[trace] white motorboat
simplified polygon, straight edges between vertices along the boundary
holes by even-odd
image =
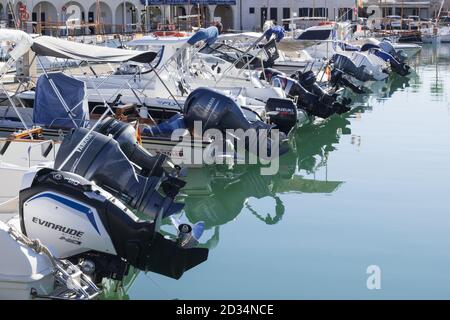
[[[444,26],[440,28],[440,42],[443,43],[450,43],[450,26]]]

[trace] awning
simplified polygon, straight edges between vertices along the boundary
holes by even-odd
[[[32,44],[33,40],[28,34],[24,32],[19,30],[9,29],[1,29],[0,34],[0,41],[10,41],[15,43],[15,46],[13,50],[8,53],[14,60],[18,59],[28,51]]]
[[[32,48],[35,53],[39,55],[67,59],[71,59],[90,62],[106,62],[117,63],[131,61],[142,63],[149,63],[153,61],[157,55],[157,52],[149,51],[137,51],[104,47],[80,43],[47,36],[42,36],[35,39]]]
[[[263,34],[264,33],[252,32],[246,32],[242,33],[228,33],[222,34],[219,36],[219,40],[232,40],[241,39],[256,40],[260,38]]]

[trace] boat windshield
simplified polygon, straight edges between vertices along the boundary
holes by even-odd
[[[332,30],[330,29],[318,29],[314,30],[307,30],[302,33],[297,39],[300,40],[316,40],[320,41],[323,40],[327,40],[330,38]]]

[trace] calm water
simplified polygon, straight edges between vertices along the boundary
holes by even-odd
[[[406,79],[397,77],[386,82],[373,84],[371,96],[357,98],[357,109],[345,117],[337,117],[321,124],[300,129],[292,139],[293,151],[282,159],[280,174],[272,177],[260,177],[257,169],[247,168],[242,172],[227,172],[219,170],[191,170],[185,192],[185,215],[192,223],[203,219],[209,228],[201,240],[211,249],[207,262],[185,273],[180,281],[153,274],[139,273],[124,297],[134,299],[254,299],[365,298],[450,298],[450,45],[436,47],[425,47],[413,63],[416,73]],[[381,290],[368,290],[366,269],[370,264],[381,267]]]

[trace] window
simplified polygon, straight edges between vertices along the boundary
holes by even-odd
[[[249,14],[255,14],[255,7],[249,7]]]
[[[270,10],[270,20],[274,20],[276,23],[278,16],[277,18],[278,13],[277,8],[271,7]]]
[[[283,19],[289,19],[290,17],[290,8],[283,8]],[[290,29],[289,28],[289,23],[291,22],[287,21],[283,21],[283,25],[286,30]]]
[[[298,40],[328,40],[331,36],[332,29],[325,29],[323,30],[311,30],[303,32],[298,38]]]
[[[339,18],[340,18],[344,21],[348,20],[352,20],[353,16],[353,9],[351,8],[339,8]]]
[[[289,19],[290,17],[290,8],[283,8],[283,19]]]
[[[261,27],[263,27],[265,22],[266,22],[267,18],[267,11],[268,11],[266,7],[261,7],[263,8],[260,8],[261,25]]]
[[[299,8],[299,17],[309,17],[310,8]]]
[[[317,17],[328,17],[328,8],[315,8],[314,11],[314,16]]]

